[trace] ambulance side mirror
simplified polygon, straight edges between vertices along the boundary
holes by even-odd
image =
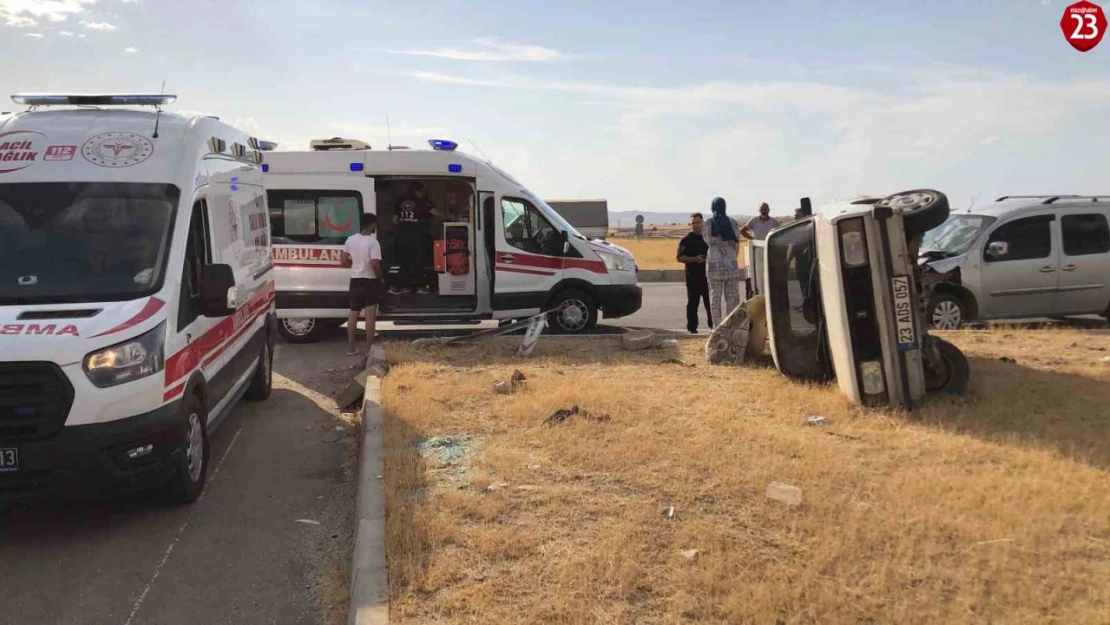
[[[563,255],[568,254],[570,250],[569,235],[567,231],[560,231],[560,236],[562,243],[562,251]]]
[[[235,313],[235,308],[230,305],[229,295],[235,287],[235,280],[234,273],[230,265],[224,264],[213,264],[202,267],[199,288],[199,312],[206,317],[225,317]]]

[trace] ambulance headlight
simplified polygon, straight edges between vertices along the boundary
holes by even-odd
[[[634,260],[626,256],[602,252],[598,252],[605,265],[606,269],[611,272],[614,271],[633,272],[636,268]]]
[[[850,219],[841,222],[838,227],[841,240],[841,250],[843,262],[847,267],[860,267],[868,264],[867,250],[863,219]]]
[[[165,321],[155,328],[140,336],[122,343],[89,354],[84,358],[83,368],[90,381],[96,386],[102,388],[114,386],[153,375],[164,370],[164,346]]]

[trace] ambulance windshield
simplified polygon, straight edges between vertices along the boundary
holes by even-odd
[[[160,287],[172,220],[180,193],[173,185],[118,183],[18,183],[0,185],[0,304],[34,304],[129,300],[153,293]]]

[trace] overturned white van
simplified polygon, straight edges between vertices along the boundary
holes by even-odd
[[[339,256],[346,238],[358,230],[360,213],[376,213],[390,292],[379,307],[378,319],[397,322],[450,324],[462,322],[517,319],[550,310],[553,328],[564,333],[588,332],[600,317],[615,318],[632,314],[641,308],[642,294],[633,257],[627,250],[598,239],[588,239],[521,183],[491,163],[456,150],[454,142],[432,139],[427,150],[395,149],[376,151],[363,142],[339,138],[314,141],[310,151],[266,153],[264,169],[274,243],[279,325],[282,335],[292,342],[316,341],[327,325],[339,326],[347,320],[349,271],[342,267]],[[398,245],[394,220],[415,205],[434,209],[435,217],[427,220],[425,240]]]
[[[275,291],[270,252],[270,235],[257,140],[211,117],[185,118],[160,111],[173,95],[18,95],[12,98],[31,109],[0,120],[0,500],[38,495],[107,494],[123,489],[161,489],[182,504],[196,500],[206,483],[210,433],[241,396],[260,401],[270,394]],[[153,105],[154,112],[118,107]]]

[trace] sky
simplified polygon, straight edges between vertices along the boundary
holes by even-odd
[[[340,136],[365,140],[378,150],[392,143],[421,149],[431,137],[455,140],[463,151],[484,155],[546,199],[607,199],[611,210],[706,211],[715,196],[724,197],[733,214],[753,214],[760,202],[769,202],[773,214],[789,215],[803,195],[818,204],[855,194],[887,194],[920,187],[939,189],[959,208],[1009,194],[1110,192],[1110,40],[1083,54],[1069,46],[1059,25],[1067,4],[1061,0],[957,0],[860,2],[779,0],[775,2],[537,2],[386,2],[371,0],[0,0],[0,83],[11,92],[156,92],[162,86],[179,97],[172,112],[213,114],[286,149],[307,149],[309,139]]]

